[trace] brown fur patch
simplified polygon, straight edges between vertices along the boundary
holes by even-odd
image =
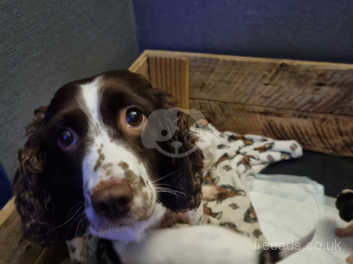
[[[104,145],[101,145],[101,148],[98,149],[98,158],[95,165],[94,169],[95,173],[102,164],[105,159],[105,156],[103,152],[102,151],[102,146]]]
[[[124,170],[128,169],[129,167],[128,163],[127,163],[123,161],[121,161],[118,165]]]

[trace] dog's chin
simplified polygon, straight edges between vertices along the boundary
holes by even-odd
[[[156,203],[154,207],[151,211],[152,212],[149,217],[145,218],[142,220],[133,220],[128,218],[122,219],[119,221],[109,221],[95,217],[97,219],[89,219],[89,232],[94,236],[102,238],[116,241],[127,242],[138,242],[142,240],[146,231],[154,227],[158,227],[167,209],[160,204],[161,203]]]

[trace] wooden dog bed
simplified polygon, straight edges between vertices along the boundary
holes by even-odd
[[[230,130],[239,133],[259,134],[278,139],[294,139],[301,143],[305,149],[340,156],[353,157],[353,65],[345,64],[312,62],[277,59],[271,59],[177,52],[147,50],[131,65],[130,70],[141,74],[151,81],[153,86],[165,89],[175,96],[180,107],[200,110],[208,120],[220,130]],[[0,212],[0,264],[40,264],[48,263],[52,264],[61,263],[67,256],[65,245],[44,248],[24,240],[21,233],[21,224],[12,199]]]

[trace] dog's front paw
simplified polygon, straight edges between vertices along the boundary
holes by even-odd
[[[170,210],[167,210],[165,214],[160,223],[160,228],[166,228],[171,227],[177,224],[190,224],[190,220],[187,213],[183,212],[174,212]]]

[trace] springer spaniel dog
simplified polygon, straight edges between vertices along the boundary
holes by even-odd
[[[72,82],[59,89],[48,106],[37,108],[34,119],[27,129],[28,140],[19,152],[19,168],[14,181],[17,209],[22,219],[24,237],[44,245],[60,242],[69,241],[69,249],[76,244],[85,247],[81,239],[87,232],[99,237],[115,241],[114,248],[125,263],[212,263],[273,263],[281,258],[281,251],[273,250],[268,254],[258,254],[254,249],[253,243],[247,238],[220,227],[183,225],[179,228],[161,229],[178,223],[188,224],[188,214],[199,206],[201,198],[201,183],[203,164],[203,153],[195,144],[196,139],[189,129],[188,119],[186,114],[176,109],[169,95],[161,90],[152,88],[149,82],[139,75],[128,71],[112,71],[82,80]],[[84,263],[84,256],[72,254],[72,258]],[[149,118],[156,110],[163,110],[163,114]],[[187,155],[166,155],[165,153],[187,153]]]

